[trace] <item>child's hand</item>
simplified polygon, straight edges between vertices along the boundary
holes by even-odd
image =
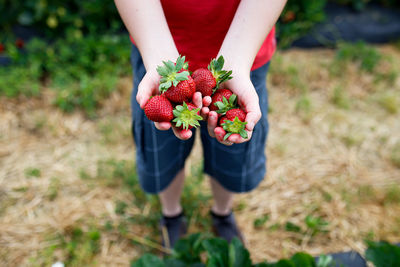
[[[136,96],[136,99],[142,109],[144,108],[151,96],[159,94],[159,89],[158,89],[160,77],[156,70],[152,71],[152,70],[147,72],[140,83],[138,87],[138,92]],[[180,130],[175,127],[169,122],[154,122],[155,126],[158,130],[169,130],[172,126],[172,129],[177,138],[184,140],[191,138],[192,134],[192,130]],[[203,100],[200,92],[196,92],[193,96],[192,102],[199,108],[202,109],[203,104]]]
[[[234,134],[230,135],[228,139],[224,141],[223,139],[226,133],[222,127],[217,126],[218,122],[218,114],[214,111],[208,112],[208,131],[210,136],[214,137],[221,143],[227,145],[231,145],[234,143],[242,143],[250,140],[251,138],[254,127],[261,117],[261,112],[259,104],[259,99],[255,89],[248,75],[242,75],[236,74],[233,79],[230,80],[221,85],[220,88],[225,88],[230,89],[233,93],[237,95],[238,99],[238,103],[240,107],[242,107],[247,114],[246,117],[246,131],[248,135],[248,139],[245,139],[238,134]]]

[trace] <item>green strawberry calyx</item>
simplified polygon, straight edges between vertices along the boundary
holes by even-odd
[[[197,128],[195,127],[200,126],[200,125],[199,121],[203,119],[198,113],[200,110],[200,108],[198,108],[190,110],[186,103],[184,101],[182,105],[177,105],[173,111],[174,117],[173,122],[175,122],[175,126],[177,127],[181,127],[181,126],[186,130],[191,126]]]
[[[237,108],[237,102],[236,104],[237,96],[234,94],[232,94],[229,98],[229,100],[227,100],[223,95],[222,102],[220,101],[215,102],[214,104],[218,109],[216,112],[222,115],[225,115],[228,110],[232,109]]]
[[[208,69],[213,75],[216,81],[216,86],[214,87],[214,91],[219,88],[219,85],[224,82],[233,78],[232,77],[231,75],[232,73],[231,69],[230,71],[223,70],[224,63],[224,59],[222,55],[216,59],[212,59],[209,65],[208,64]]]
[[[179,56],[176,61],[176,63],[173,62],[169,60],[167,61],[163,61],[163,66],[158,66],[157,69],[158,74],[161,76],[160,82],[159,89],[161,93],[165,92],[169,88],[173,85],[173,86],[177,86],[179,82],[186,80],[188,80],[189,72],[187,71],[188,65],[186,61],[185,63],[185,56]],[[184,69],[184,71],[180,70]]]
[[[233,121],[229,120],[225,120],[225,122],[221,124],[222,128],[226,131],[224,138],[225,141],[231,134],[238,134],[245,139],[249,138],[248,137],[248,135],[245,129],[247,122],[243,122],[239,120],[237,116],[236,116]]]

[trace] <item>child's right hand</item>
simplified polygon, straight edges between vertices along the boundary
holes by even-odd
[[[154,67],[154,70],[149,70],[145,75],[140,83],[138,87],[138,92],[136,96],[136,99],[142,109],[143,109],[151,96],[160,94],[158,87],[159,87],[160,77]],[[154,122],[155,126],[158,130],[169,130],[172,126],[172,129],[176,137],[182,140],[186,140],[191,138],[192,134],[192,130],[181,130],[175,127],[169,122]],[[202,96],[200,92],[196,92],[193,96],[192,102],[199,108],[202,109],[203,105],[203,100]],[[211,103],[211,97],[210,100]]]

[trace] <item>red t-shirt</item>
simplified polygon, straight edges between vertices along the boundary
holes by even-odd
[[[180,54],[185,55],[188,62],[189,60],[189,69],[193,71],[198,68],[203,67],[207,67],[211,59],[216,57],[232,21],[240,1],[241,0],[207,0],[203,1],[193,0],[187,0],[183,1],[175,0],[161,0],[164,13],[175,43]],[[275,32],[275,28],[273,28],[263,43],[253,63],[252,70],[262,66],[270,60],[276,48]]]

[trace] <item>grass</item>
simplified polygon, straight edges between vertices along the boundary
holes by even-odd
[[[395,94],[391,93],[385,93],[378,97],[378,103],[387,113],[392,114],[397,114],[399,110],[400,102]]]
[[[381,53],[375,48],[363,42],[360,41],[356,43],[343,43],[339,44],[338,49],[336,56],[336,63],[342,66],[347,66],[340,63],[344,62],[356,62],[361,70],[366,71],[371,73],[375,71],[376,68],[382,59]]]

